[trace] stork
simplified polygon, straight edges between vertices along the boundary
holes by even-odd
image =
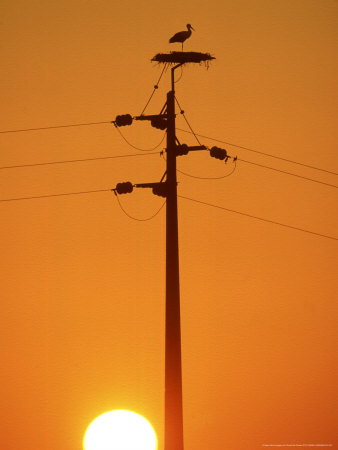
[[[182,46],[182,52],[183,50],[183,45],[184,41],[190,37],[192,33],[191,29],[195,31],[191,24],[188,24],[186,25],[188,30],[186,31],[182,31],[177,33],[173,36],[170,38],[169,43],[180,42],[181,42]]]

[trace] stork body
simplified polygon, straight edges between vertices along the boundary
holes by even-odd
[[[180,42],[182,45],[182,52],[183,50],[183,45],[184,41],[190,37],[192,33],[191,29],[192,30],[194,30],[191,24],[187,24],[187,31],[182,31],[175,34],[175,35],[170,38],[169,43],[171,43]]]

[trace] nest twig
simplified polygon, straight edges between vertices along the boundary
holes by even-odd
[[[183,64],[188,63],[204,63],[208,66],[210,61],[216,58],[207,53],[193,52],[182,52],[175,51],[168,53],[159,53],[155,55],[151,60],[159,63],[163,63],[172,64],[179,63]]]

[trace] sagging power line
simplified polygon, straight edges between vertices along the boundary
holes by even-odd
[[[149,152],[145,154],[140,153],[134,154],[128,154],[118,155],[106,156],[90,158],[77,159],[69,160],[64,160],[47,162],[27,164],[16,165],[6,166],[1,166],[0,169],[10,169],[25,168],[50,165],[65,164],[73,163],[88,162],[116,159],[123,158],[134,157],[145,156],[158,155],[162,152]]]
[[[259,220],[268,223],[281,226],[287,228],[293,229],[307,233],[334,240],[338,240],[338,238],[328,235],[322,233],[318,233],[313,231],[283,223],[272,220],[240,211],[213,204],[200,200],[180,195],[177,197],[197,203],[203,206],[207,206],[215,208],[229,212],[245,216],[250,218]],[[46,199],[50,199],[58,197],[63,197],[75,195],[83,195],[90,194],[108,192],[110,193],[114,190],[111,188],[107,188],[105,189],[98,189],[82,191],[70,192],[62,193],[31,196],[20,197],[4,199],[0,199],[0,203],[4,202],[5,203],[21,201],[33,200]],[[154,215],[147,219],[143,219],[132,217],[123,207],[123,209],[127,216],[135,220],[143,221],[145,220],[149,220],[157,215],[164,207],[164,203],[163,203],[160,210],[157,211]]]
[[[158,155],[163,155],[162,151],[155,152],[144,150],[146,152],[144,153],[117,155],[88,158],[65,160],[23,164],[18,164],[6,166],[0,166],[0,170],[24,168],[29,168],[41,166],[56,165],[74,163],[91,162],[131,157]],[[338,188],[338,186],[318,180],[312,178],[306,177],[272,167],[239,158],[236,160],[242,162],[249,164],[291,176],[312,182],[335,188]],[[236,166],[231,172],[221,176],[199,176],[187,173],[179,169],[176,170],[184,175],[203,180],[215,180],[225,178],[235,172]],[[163,142],[164,138],[162,138],[161,143],[157,147]]]
[[[187,130],[182,129],[177,127],[176,129],[183,132],[187,133],[191,133],[197,136],[217,142],[232,146],[233,147],[241,149],[259,154],[273,158],[290,163],[291,163],[312,169],[320,171],[334,175],[338,175],[338,173],[336,172],[321,168],[301,162],[289,159],[275,155],[265,152],[260,151],[249,147],[247,147],[223,140],[214,138],[206,135],[204,135]]]
[[[199,137],[222,143],[233,147],[252,152],[273,158],[290,163],[298,165],[323,172],[333,175],[338,175],[337,172],[315,166],[302,162],[289,159],[265,152],[252,148],[240,145],[235,143],[205,135],[200,134],[191,130],[187,130],[177,127],[176,126],[176,130],[183,132],[192,134],[196,137]],[[67,128],[88,126],[97,125],[108,124],[112,123],[111,119],[110,121],[92,122],[72,124],[56,125],[41,127],[21,129],[5,130],[0,130],[0,134],[18,133],[40,131]],[[137,146],[133,147],[140,150]],[[131,144],[128,142],[130,146]]]

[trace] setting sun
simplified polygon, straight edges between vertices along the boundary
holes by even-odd
[[[143,417],[133,412],[124,410],[113,410],[105,413],[97,417],[89,426],[86,431],[83,442],[84,450],[157,450],[157,437],[150,423]]]

